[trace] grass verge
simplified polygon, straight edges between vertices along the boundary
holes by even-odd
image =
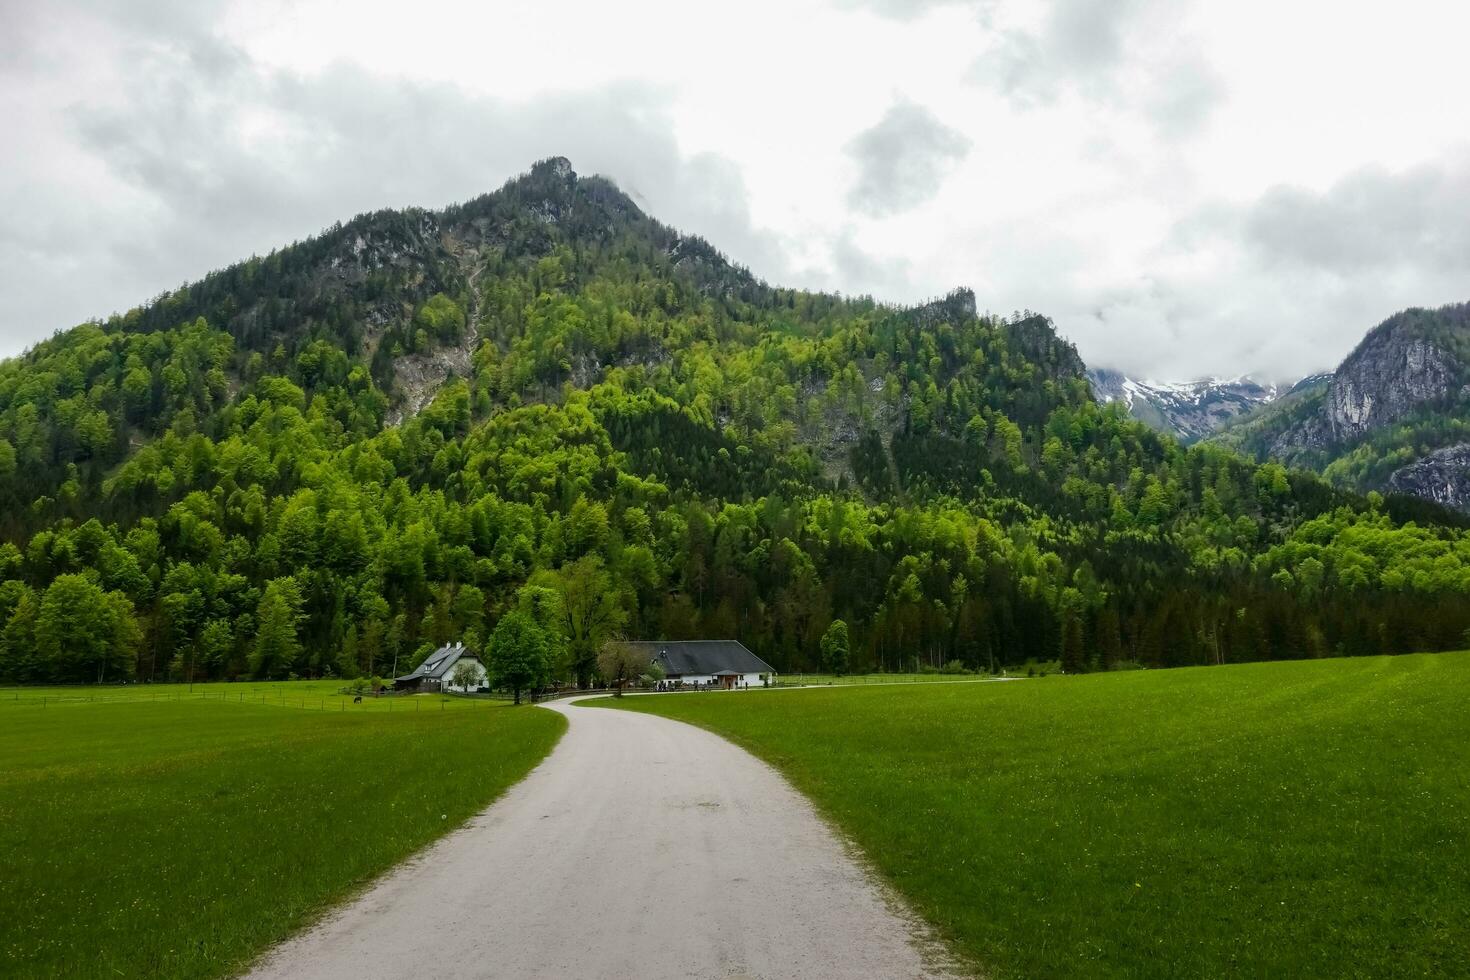
[[[467,701],[478,710],[375,711],[282,709],[279,705],[227,699],[137,700],[0,703],[0,962],[9,976],[213,976],[240,970],[263,949],[313,920],[321,911],[485,807],[545,756],[566,726],[556,713]]]
[[[195,702],[214,702],[263,705],[313,711],[394,713],[436,711],[481,707],[506,699],[500,697],[468,696],[453,694],[407,694],[375,696],[366,690],[360,696],[348,690],[345,680],[319,680],[150,684],[45,686],[0,688],[0,710],[16,706],[37,705],[43,707],[81,703],[96,704]]]
[[[1438,976],[1462,974],[1470,956],[1470,685],[1470,653],[1122,673],[997,684],[926,685],[624,698],[619,706],[688,721],[726,736],[777,766],[864,850],[877,868],[966,957],[992,976]]]

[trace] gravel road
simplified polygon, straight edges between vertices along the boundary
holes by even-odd
[[[557,704],[570,728],[550,756],[522,782],[469,823],[386,876],[322,923],[271,951],[249,976],[367,980],[382,978],[799,978],[914,978],[947,976],[935,948],[898,904],[880,890],[803,798],[769,767],[723,739],[688,725],[639,713]],[[716,694],[671,696],[739,697],[743,694]]]

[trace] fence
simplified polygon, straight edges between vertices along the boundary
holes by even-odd
[[[191,691],[180,685],[132,685],[115,687],[39,688],[0,688],[0,709],[7,705],[57,706],[86,703],[123,703],[192,701],[259,704],[326,712],[372,711],[395,712],[439,711],[472,706],[475,702],[513,700],[511,693],[500,691],[473,694],[418,694],[357,692],[336,682],[314,681],[287,681],[260,685],[213,683]],[[991,679],[989,675],[924,673],[841,675],[800,673],[776,676],[770,688],[979,682]],[[523,692],[522,701],[533,703],[580,695],[614,695],[612,687]],[[300,684],[304,689],[291,690],[293,684]]]
[[[979,682],[994,679],[1006,675],[973,674],[927,673],[886,673],[851,675],[814,674],[802,673],[778,676],[774,687],[785,687],[876,685]]]
[[[266,705],[325,712],[375,711],[382,712],[407,712],[442,711],[459,701],[471,700],[444,695],[424,696],[375,697],[365,693],[358,702],[354,695],[326,693],[314,691],[297,692],[281,689],[273,690],[258,687],[248,690],[210,690],[196,691],[157,689],[146,690],[104,689],[67,691],[54,689],[32,689],[16,688],[0,691],[0,709],[9,704],[42,708],[84,704],[122,704],[182,702],[210,702]],[[394,700],[402,702],[395,707]]]

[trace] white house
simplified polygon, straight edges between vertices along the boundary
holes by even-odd
[[[423,692],[438,691],[465,693],[486,686],[488,682],[488,674],[482,662],[461,643],[455,643],[440,648],[431,653],[420,666],[407,675],[395,679],[394,689]],[[473,677],[468,685],[457,685],[455,681],[456,667],[462,663],[469,663],[473,669]]]
[[[669,681],[681,681],[686,685],[719,685],[726,688],[763,686],[762,676],[773,681],[776,675],[771,666],[736,640],[686,640],[682,641],[629,641],[627,645],[647,655],[650,662],[659,664]]]

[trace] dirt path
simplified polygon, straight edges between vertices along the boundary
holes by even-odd
[[[944,976],[924,960],[913,921],[885,897],[801,796],[765,764],[715,735],[677,722],[638,713],[557,704],[571,727],[548,759],[488,810],[378,883],[317,927],[275,949],[250,976],[362,979],[427,977],[586,978],[890,978]]]

